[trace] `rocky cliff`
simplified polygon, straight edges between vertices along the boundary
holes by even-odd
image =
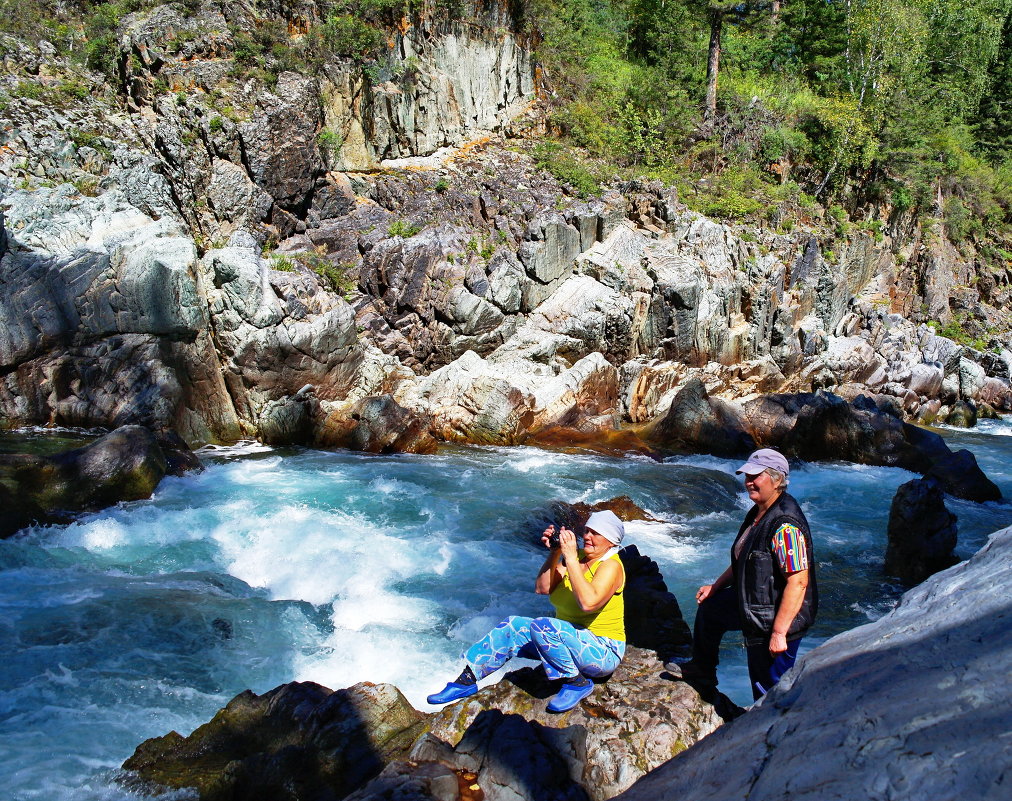
[[[1012,355],[999,335],[984,352],[937,335],[922,310],[946,323],[958,310],[941,301],[976,302],[1001,333],[1008,275],[974,281],[974,266],[942,241],[856,232],[839,241],[818,226],[789,233],[727,226],[693,213],[662,185],[623,181],[588,200],[537,166],[521,133],[539,125],[535,61],[518,11],[507,4],[477,3],[471,13],[415,13],[396,22],[370,62],[345,55],[348,45],[314,3],[279,8],[196,4],[147,8],[121,19],[110,57],[111,85],[89,72],[90,93],[65,90],[72,65],[44,41],[6,43],[8,100],[0,161],[4,231],[0,278],[0,419],[6,425],[53,423],[110,427],[126,423],[175,428],[191,443],[255,436],[274,443],[312,443],[375,450],[429,451],[440,441],[515,443],[562,436],[596,437],[658,419],[690,379],[699,379],[711,395],[745,401],[764,394],[829,390],[848,399],[866,393],[908,420],[972,420],[978,409],[1012,409]],[[14,91],[26,80],[39,82],[49,94]]]
[[[878,621],[837,636],[806,655],[756,707],[647,776],[617,797],[625,801],[692,801],[696,799],[894,799],[1003,799],[1007,794],[1009,760],[1008,723],[1012,710],[1009,682],[1012,677],[1012,605],[1009,600],[1012,583],[1012,527],[993,534],[985,547],[968,561],[934,576],[905,594],[898,608]]]

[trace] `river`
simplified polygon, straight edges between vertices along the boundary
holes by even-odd
[[[283,682],[308,679],[336,689],[359,681],[392,682],[420,709],[429,709],[423,698],[458,673],[460,651],[505,615],[546,612],[546,600],[531,591],[542,555],[532,536],[533,520],[554,500],[594,502],[625,494],[663,522],[627,524],[627,540],[656,560],[691,624],[696,586],[714,579],[727,563],[729,543],[749,503],[733,472],[741,461],[693,455],[656,462],[640,457],[613,458],[520,448],[448,447],[435,456],[381,456],[304,449],[276,450],[253,444],[201,450],[205,473],[162,481],[153,499],[120,505],[66,526],[38,527],[0,543],[0,779],[11,799],[110,801],[134,797],[111,781],[114,772],[140,741],[173,730],[188,733],[244,688],[261,693]],[[802,503],[815,534],[822,603],[821,616],[802,650],[889,611],[903,589],[882,575],[889,505],[896,488],[916,475],[894,468],[799,463],[792,465],[791,491]],[[952,448],[969,447],[1006,497],[1012,499],[1012,422],[984,421],[975,431],[942,431]],[[959,516],[959,555],[965,558],[982,545],[989,533],[1012,522],[1012,503],[977,504],[948,498],[947,506]],[[750,700],[741,644],[728,641],[722,654],[721,689],[743,705]]]

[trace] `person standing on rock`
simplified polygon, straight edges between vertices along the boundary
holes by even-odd
[[[625,574],[623,565],[617,554],[624,535],[624,525],[612,511],[599,511],[591,515],[586,524],[583,552],[577,550],[576,534],[562,526],[556,536],[554,524],[545,530],[541,541],[551,550],[536,578],[535,591],[549,596],[557,617],[528,617],[512,616],[503,621],[464,653],[466,664],[458,678],[439,692],[426,697],[429,704],[445,704],[477,693],[477,681],[495,671],[515,656],[541,660],[548,679],[563,679],[559,692],[548,702],[547,709],[553,712],[566,712],[592,693],[594,685],[591,679],[608,676],[615,670],[625,654],[624,598]]]
[[[711,584],[700,587],[695,597],[699,605],[694,625],[693,658],[687,663],[669,662],[663,667],[677,678],[715,687],[720,642],[726,631],[741,630],[744,636],[751,686],[756,700],[766,693],[795,662],[800,641],[815,620],[818,604],[813,545],[808,521],[797,502],[786,490],[790,468],[784,456],[775,450],[766,448],[755,451],[736,472],[744,475],[746,489],[754,505],[746,517],[732,546],[730,566]]]

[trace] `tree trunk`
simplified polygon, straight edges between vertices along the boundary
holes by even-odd
[[[776,25],[779,21],[782,5],[781,0],[773,0],[771,4],[771,21],[773,25]]]
[[[710,13],[711,30],[708,54],[706,103],[704,115],[704,124],[708,127],[712,127],[716,118],[717,96],[717,86],[721,49],[721,35],[724,10],[711,8]]]

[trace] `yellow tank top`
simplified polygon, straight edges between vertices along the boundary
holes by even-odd
[[[556,611],[556,616],[578,627],[586,628],[596,635],[625,642],[626,638],[624,622],[624,565],[621,586],[603,607],[596,612],[586,612],[581,609],[574,595],[568,574],[564,575],[562,580],[551,593],[549,598]],[[583,575],[591,581],[598,567],[604,560],[598,560]],[[617,554],[612,554],[608,559],[615,559],[622,565]]]

